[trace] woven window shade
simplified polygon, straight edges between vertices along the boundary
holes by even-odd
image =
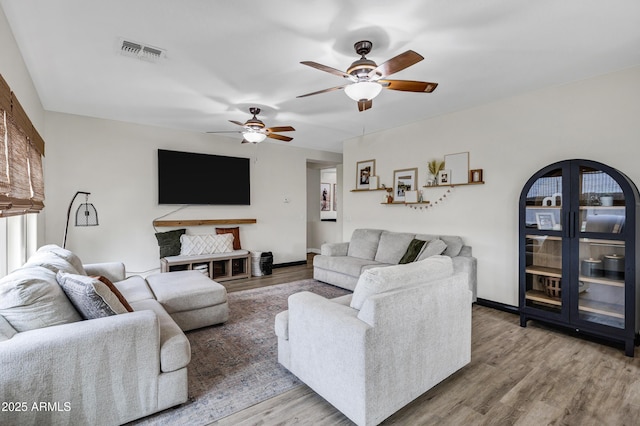
[[[44,142],[33,126],[26,113],[2,77],[0,75],[0,217],[25,214],[42,210],[44,206],[44,180],[42,158],[44,151]]]

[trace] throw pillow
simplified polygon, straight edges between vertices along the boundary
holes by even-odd
[[[427,242],[423,240],[413,239],[410,243],[406,251],[401,259],[400,258],[399,264],[404,264],[412,262],[416,260],[416,259]]]
[[[229,233],[225,234],[217,235],[210,234],[196,235],[182,235],[180,239],[181,241],[181,255],[198,255],[220,253],[227,253],[233,251],[233,235]]]
[[[40,266],[48,269],[55,273],[60,271],[77,274],[82,273],[78,270],[69,262],[52,251],[41,251],[39,250],[31,256],[23,266],[25,268]],[[84,272],[83,268],[82,272]]]
[[[186,229],[178,229],[170,231],[157,233],[155,235],[158,242],[160,254],[160,258],[172,256],[180,255],[181,249],[181,244],[180,239],[182,235],[186,233]]]
[[[434,256],[424,260],[402,265],[396,265],[385,267],[379,267],[368,269],[361,274],[354,290],[350,306],[355,309],[360,310],[369,297],[378,294],[389,291],[422,283],[426,283],[453,275],[453,264],[452,259],[446,256]]]
[[[70,302],[56,281],[56,273],[39,265],[27,268],[22,268],[14,271],[0,280],[0,313],[15,330],[21,332],[56,325],[80,321],[81,317]]]
[[[96,278],[80,275],[58,272],[57,276],[57,280],[60,286],[69,299],[84,319],[94,319],[129,312],[113,293],[108,286]]]
[[[439,238],[444,241],[447,246],[446,251],[442,254],[444,255],[452,257],[458,256],[461,250],[464,245],[462,238],[458,236],[447,236],[444,235]]]
[[[50,252],[63,259],[70,263],[78,272],[80,274],[86,274],[82,262],[78,256],[72,252],[68,250],[58,246],[54,244],[51,244],[40,247],[37,252]]]
[[[134,311],[126,299],[114,284],[107,278],[103,276],[95,276],[91,277],[100,281],[108,287],[111,291],[117,298],[123,306],[129,313]]]
[[[241,249],[241,245],[239,231],[239,227],[232,227],[230,228],[215,228],[216,234],[221,234],[230,233],[232,234],[234,238],[233,243],[233,249],[235,250],[239,250]]]
[[[439,239],[434,239],[425,244],[416,259],[416,261],[420,261],[428,258],[434,256],[443,254],[447,248],[445,242]]]

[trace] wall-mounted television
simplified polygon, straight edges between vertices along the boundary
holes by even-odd
[[[207,154],[176,151],[158,149],[158,196],[159,204],[189,204],[212,205],[250,205],[250,162],[248,158],[244,158]]]

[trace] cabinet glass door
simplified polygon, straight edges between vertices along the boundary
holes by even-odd
[[[563,257],[563,241],[562,237],[563,221],[563,169],[559,168],[547,172],[533,183],[528,192],[525,202],[525,275],[526,285],[525,306],[561,314],[563,302],[562,293]]]
[[[622,235],[625,223],[625,198],[620,186],[608,173],[582,165],[579,170],[580,191],[578,224],[580,232],[578,247],[579,256],[578,293],[577,306],[579,319],[622,329],[625,325],[625,243]]]

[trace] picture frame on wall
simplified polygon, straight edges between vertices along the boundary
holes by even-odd
[[[438,172],[438,185],[452,185],[451,179],[452,171],[449,169],[443,169]]]
[[[469,171],[469,182],[472,183],[478,183],[483,182],[483,169],[474,169]]]
[[[448,180],[450,181],[446,184],[452,185],[469,183],[469,152],[460,152],[462,153],[449,154],[445,155],[445,169],[449,170]]]
[[[331,190],[331,183],[320,183],[321,200],[320,209],[322,211],[331,211],[331,201],[332,197]]]
[[[332,195],[333,193],[332,201],[333,199],[332,205],[332,209],[333,211],[337,211],[337,196],[336,194],[337,184],[333,184],[333,190]]]
[[[370,189],[370,177],[375,175],[375,159],[374,159],[357,162],[356,171],[356,190],[366,190]]]
[[[417,190],[418,174],[418,168],[410,168],[408,169],[394,170],[393,187],[393,192],[394,202],[405,202],[407,191],[412,191]]]

